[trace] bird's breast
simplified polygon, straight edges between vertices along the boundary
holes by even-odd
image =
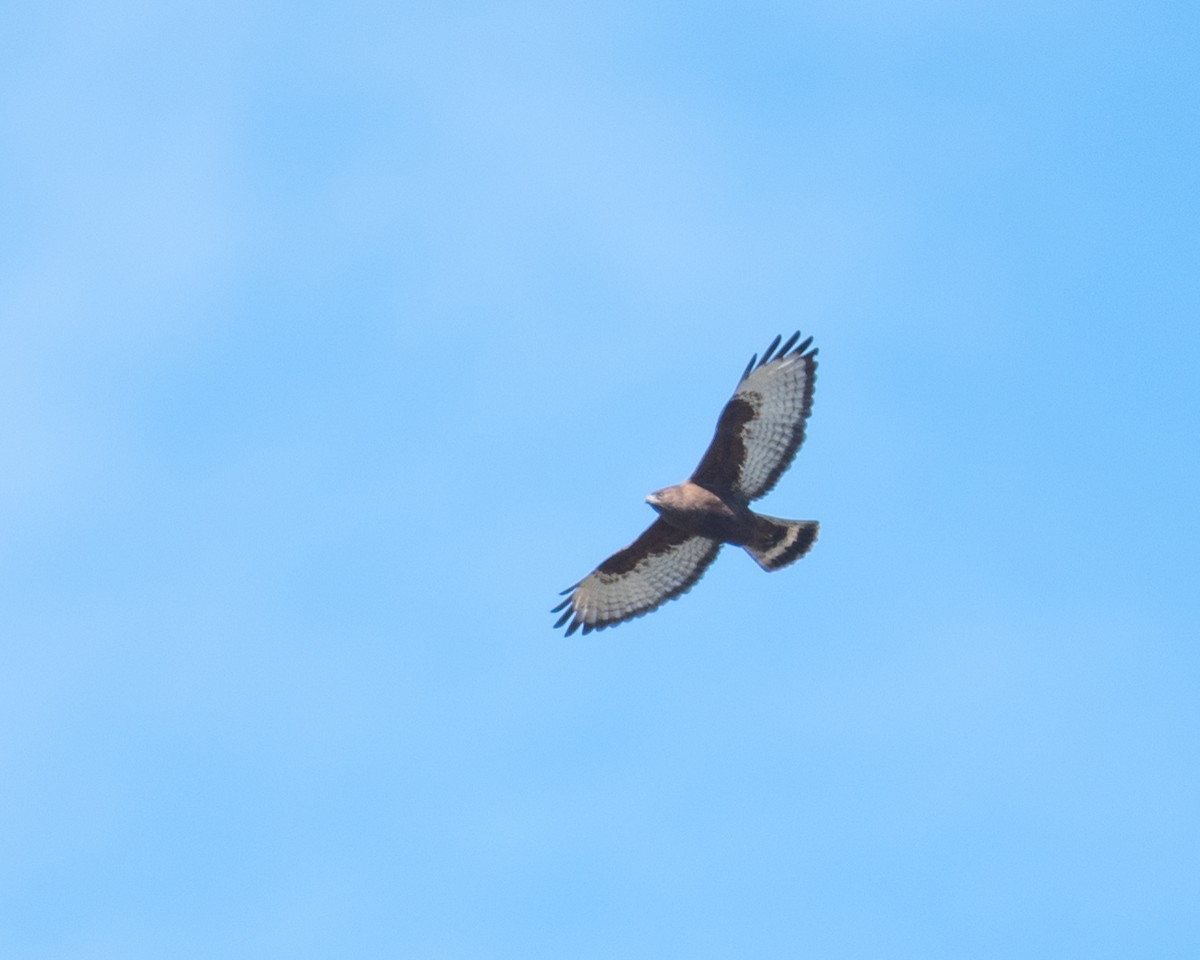
[[[752,516],[746,507],[730,503],[708,490],[695,484],[682,484],[677,496],[670,503],[655,506],[661,516],[671,525],[691,534],[729,543],[741,544],[749,541],[752,525]]]

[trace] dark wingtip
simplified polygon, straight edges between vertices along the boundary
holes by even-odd
[[[784,342],[781,335],[777,335],[759,359],[757,354],[753,356],[742,376],[741,380],[745,380],[756,367],[762,367],[773,361],[781,360],[787,357],[802,354],[808,349],[813,340],[811,336],[797,344],[801,335],[801,331],[797,330]],[[814,348],[808,356],[817,354]]]
[[[568,597],[549,611],[552,613],[557,613],[562,610],[570,604],[572,598]]]
[[[554,629],[560,629],[574,614],[574,609],[569,609],[561,615],[554,625]],[[551,612],[557,612],[556,610]]]
[[[582,623],[579,619],[575,619],[565,633],[565,637],[570,637],[578,630]]]
[[[589,623],[584,623],[582,630],[582,635],[586,636],[596,628],[593,624]]]

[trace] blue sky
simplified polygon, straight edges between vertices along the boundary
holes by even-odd
[[[0,37],[0,637],[0,953],[17,958],[942,957],[1194,957],[1200,948],[1200,679],[1198,565],[1200,18],[1189,3],[287,4],[23,4],[7,9]],[[822,360],[808,442],[763,509],[822,522],[822,540],[802,563],[770,576],[730,549],[685,600],[617,630],[566,640],[550,629],[555,596],[650,522],[643,495],[687,475],[750,354],[797,328],[815,336]]]

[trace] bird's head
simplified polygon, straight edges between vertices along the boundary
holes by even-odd
[[[645,502],[657,511],[661,513],[663,509],[668,509],[674,506],[678,497],[678,490],[674,487],[669,487],[651,493],[645,498]]]

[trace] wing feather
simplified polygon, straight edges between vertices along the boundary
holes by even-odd
[[[693,536],[677,529],[659,518],[631,544],[610,557],[584,579],[566,591],[570,596],[550,612],[562,612],[554,627],[559,628],[571,621],[565,633],[569,636],[582,626],[584,635],[641,616],[688,591],[700,578],[719,552],[722,543],[708,538]]]
[[[817,348],[811,348],[812,337],[797,344],[800,334],[796,331],[776,354],[782,338],[777,336],[757,363],[752,358],[733,396],[722,411],[713,440],[690,480],[718,493],[731,493],[750,501],[760,498],[772,489],[790,465],[804,439],[807,418],[811,413],[817,366]]]

